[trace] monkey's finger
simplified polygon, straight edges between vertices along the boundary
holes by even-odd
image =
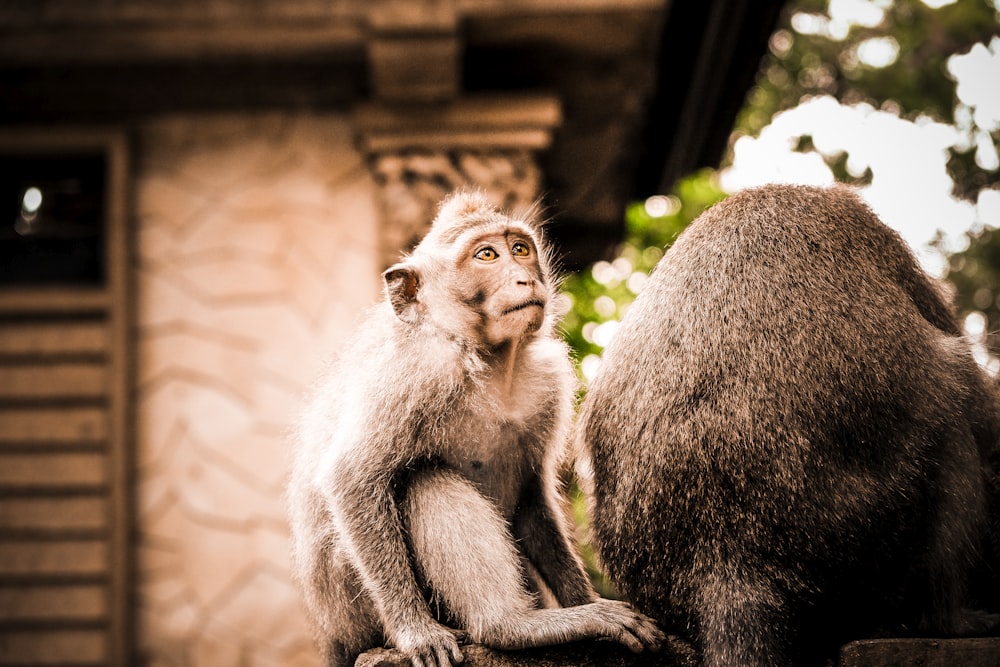
[[[646,648],[657,651],[662,645],[666,637],[656,624],[654,620],[637,611],[632,605],[621,601],[602,601],[601,604],[614,612],[618,624],[627,631]],[[624,640],[621,642],[631,647],[631,642]]]
[[[440,649],[435,644],[431,644],[421,648],[411,659],[412,667],[444,667],[451,667],[451,663],[447,656],[440,653]]]
[[[451,667],[451,662],[441,648],[436,646],[430,646],[428,652],[427,663],[429,667]]]
[[[434,647],[436,655],[436,662],[439,667],[450,667],[454,663],[460,663],[464,661],[464,657],[456,644],[452,643],[448,645],[438,645]]]
[[[609,633],[608,637],[622,644],[633,653],[641,653],[645,647],[642,641],[634,635],[630,628],[621,624],[615,628],[613,632]]]
[[[464,655],[457,644],[454,646],[450,647],[451,658],[454,663],[464,663]]]
[[[653,620],[637,612],[628,625],[630,632],[638,638],[643,643],[645,647],[655,651],[659,649],[666,638],[666,636],[655,623]]]

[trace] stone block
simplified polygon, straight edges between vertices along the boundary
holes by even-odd
[[[984,637],[982,638],[940,639],[926,638],[860,640],[842,646],[837,664],[839,667],[997,667],[1000,663],[1000,637]]]
[[[589,640],[554,646],[512,651],[502,651],[475,644],[462,646],[462,651],[465,657],[463,667],[694,667],[697,663],[696,655],[692,646],[682,639],[670,636],[660,651],[634,654],[617,643],[600,640]],[[374,649],[361,655],[356,662],[356,667],[410,667],[410,661],[397,651],[386,649]]]

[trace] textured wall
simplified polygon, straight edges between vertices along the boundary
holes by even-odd
[[[297,594],[288,575],[288,540],[282,489],[290,457],[283,437],[298,400],[324,358],[379,293],[374,189],[344,116],[274,115],[168,118],[145,126],[139,135],[136,174],[138,316],[137,431],[138,615],[139,649],[152,665],[315,665],[317,660]]]

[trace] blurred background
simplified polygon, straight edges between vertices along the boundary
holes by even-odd
[[[564,324],[585,380],[652,265],[691,219],[730,192],[762,182],[855,183],[876,211],[911,243],[927,270],[947,280],[984,365],[995,370],[1000,314],[1000,178],[1000,4],[993,0],[508,0],[103,0],[96,2],[14,0],[0,5],[0,599],[0,665],[315,665],[319,662],[289,573],[283,490],[289,459],[286,435],[302,394],[363,310],[380,298],[380,271],[422,235],[441,196],[461,185],[481,186],[499,205],[516,206],[543,199],[562,258],[573,306]]]

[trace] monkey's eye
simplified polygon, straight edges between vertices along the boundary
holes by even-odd
[[[522,242],[516,242],[512,245],[511,250],[512,254],[517,257],[526,257],[530,255],[530,249],[528,245]]]
[[[483,261],[487,261],[487,262],[496,260],[498,257],[498,253],[491,247],[484,247],[477,251],[474,256],[476,258]]]

